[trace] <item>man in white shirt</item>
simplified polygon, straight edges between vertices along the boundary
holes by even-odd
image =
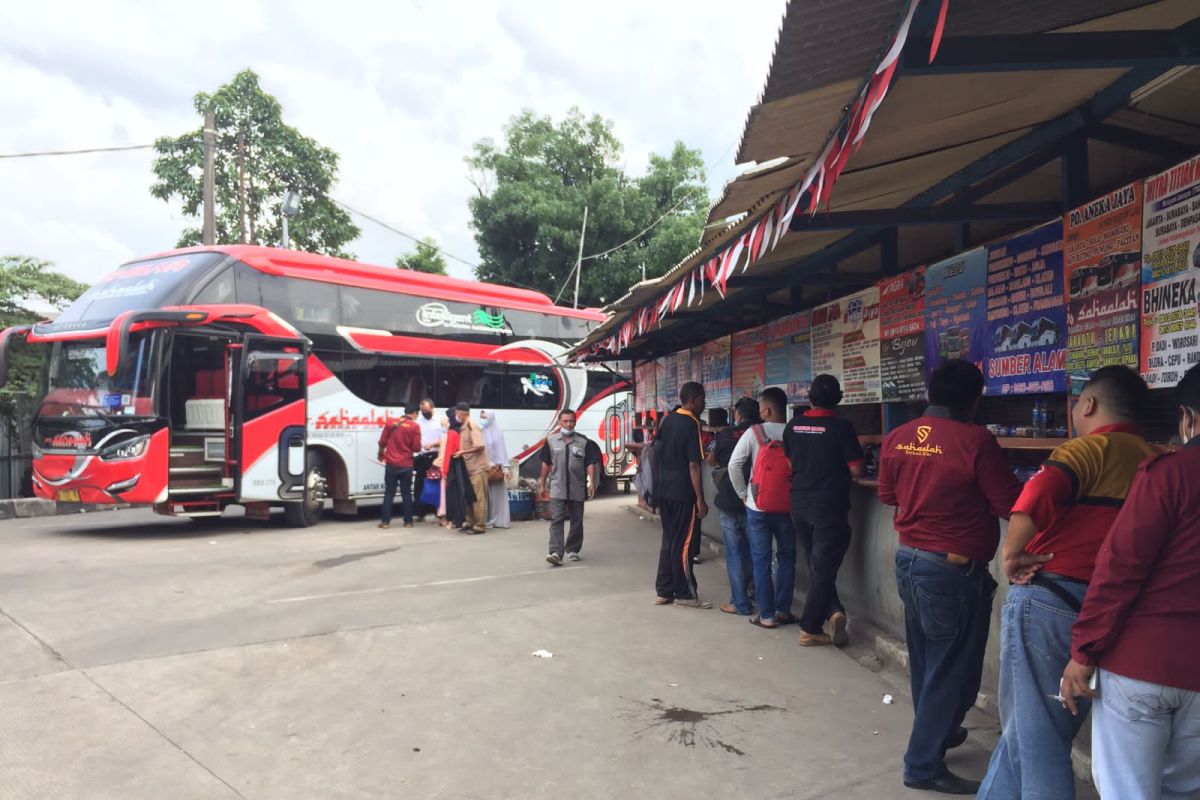
[[[432,467],[445,433],[440,421],[435,418],[433,399],[425,398],[420,403],[420,411],[416,419],[421,432],[421,453],[414,458],[415,482],[414,493],[415,505],[419,512],[418,521],[424,522],[427,513],[436,513],[437,508],[431,508],[420,500],[424,485],[426,472]]]
[[[773,386],[760,393],[759,402],[763,424],[754,427],[739,439],[730,460],[727,473],[735,491],[746,505],[747,529],[753,567],[755,591],[759,614],[750,618],[749,623],[770,629],[797,621],[791,612],[795,580],[796,558],[796,537],[789,506],[784,510],[764,510],[763,503],[756,502],[754,480],[756,475],[755,463],[761,451],[771,446],[782,448],[781,442],[785,427],[787,398],[783,390]],[[771,474],[758,476],[773,482],[770,486],[757,486],[758,493],[787,497],[789,476],[786,469],[782,475]],[[748,462],[751,466],[751,484],[746,483],[742,466]],[[771,571],[773,543],[777,568],[774,580]]]

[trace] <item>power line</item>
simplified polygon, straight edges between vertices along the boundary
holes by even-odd
[[[694,188],[684,194],[683,198],[644,229],[629,239],[622,243],[602,252],[583,257],[580,261],[586,261],[602,257],[612,253],[634,242],[639,239],[658,225],[661,221],[670,215],[694,195],[702,189]]]
[[[59,150],[4,154],[0,154],[0,159],[9,159],[54,156],[76,155],[106,152],[127,151],[140,150],[154,148],[153,144],[117,146],[66,150]]]

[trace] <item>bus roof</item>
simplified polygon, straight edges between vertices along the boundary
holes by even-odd
[[[536,291],[407,270],[395,267],[384,267],[300,251],[250,245],[217,245],[176,249],[135,259],[131,263],[185,253],[220,252],[237,259],[263,273],[349,286],[387,291],[434,299],[442,299],[603,322],[607,316],[598,309],[572,309],[555,305],[547,296]]]

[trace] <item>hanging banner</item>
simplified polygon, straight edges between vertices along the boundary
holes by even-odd
[[[1200,275],[1200,156],[1146,180],[1144,189],[1140,369],[1150,388],[1173,387],[1189,368],[1200,361],[1200,347],[1197,308],[1197,280]]]
[[[987,327],[989,338],[989,356],[985,373],[988,394],[1018,394],[1066,391],[1066,314],[1063,285],[1063,227],[1061,219],[988,247]]]
[[[926,395],[925,376],[925,267],[919,267],[879,283],[880,298],[881,376],[883,401],[924,400]]]
[[[636,366],[634,371],[635,383],[635,411],[640,412],[657,409],[657,399],[656,362],[651,361]]]
[[[945,359],[963,359],[973,362],[984,372],[987,349],[987,250],[978,248],[926,267],[925,318],[925,367],[927,376]]]
[[[1142,186],[1140,182],[1123,187],[1069,212],[1064,219],[1064,278],[1067,306],[1067,327],[1068,335],[1066,368],[1071,391],[1077,395],[1093,370],[1106,365],[1121,364],[1135,369],[1139,367],[1138,331],[1139,323],[1142,223]]]
[[[765,330],[762,326],[738,332],[732,335],[731,370],[732,376],[732,394],[736,397],[748,396],[756,399],[765,385]]]
[[[873,287],[812,310],[812,369],[814,375],[828,373],[838,378],[842,386],[844,405],[881,402],[880,356],[879,287]]]
[[[702,356],[702,382],[706,391],[706,403],[709,408],[728,408],[732,406],[731,349],[731,336],[724,336],[700,346],[698,350]]]
[[[767,324],[765,334],[764,385],[782,388],[787,394],[789,403],[807,403],[812,374],[811,315],[808,310],[782,318]]]

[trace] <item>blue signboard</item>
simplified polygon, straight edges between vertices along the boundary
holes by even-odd
[[[1061,219],[993,245],[988,250],[987,326],[988,350],[986,377],[988,394],[1022,394],[1066,391],[1067,330],[1063,278],[1063,240]]]
[[[927,376],[945,359],[964,359],[976,363],[983,372],[988,351],[987,308],[987,275],[988,271],[987,250],[978,248],[927,267],[925,278],[925,368]]]

